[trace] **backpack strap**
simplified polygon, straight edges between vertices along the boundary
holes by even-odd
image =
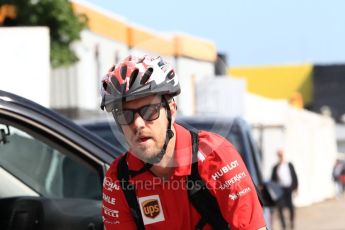
[[[138,230],[143,230],[145,229],[144,224],[139,205],[136,195],[135,190],[135,186],[129,182],[129,171],[126,159],[128,153],[126,153],[119,161],[118,166],[117,164],[118,179],[120,182],[121,187],[123,191],[127,202],[130,208],[131,213],[135,220],[136,225]]]
[[[195,228],[197,229],[201,229],[208,223],[213,229],[217,229],[221,230],[226,229],[230,229],[228,224],[223,217],[220,210],[216,199],[210,192],[201,178],[198,169],[198,161],[197,156],[198,152],[199,142],[198,134],[194,131],[190,130],[191,135],[192,139],[192,167],[191,174],[187,178],[187,185],[193,185],[191,187],[187,186],[189,199],[193,206],[198,212],[200,214],[201,218]]]

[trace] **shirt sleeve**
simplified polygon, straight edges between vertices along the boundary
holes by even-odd
[[[250,175],[240,155],[230,142],[218,135],[205,132],[201,132],[199,135],[199,149],[198,158],[199,174],[212,194],[216,197],[217,201],[223,216],[233,230],[242,229],[250,230],[262,228],[266,225],[265,222],[261,205],[257,196],[255,188]]]
[[[118,160],[111,165],[111,166],[107,172],[103,182],[103,189],[102,212],[104,226],[106,230],[120,229],[125,229],[132,230],[136,229],[136,225],[134,220],[130,212],[129,207],[126,200],[117,177],[116,169]]]

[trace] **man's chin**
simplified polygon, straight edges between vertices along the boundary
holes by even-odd
[[[157,153],[144,153],[140,152],[142,153],[135,153],[136,156],[141,160],[147,163],[151,163],[152,164],[157,163],[157,159],[159,156],[159,152]]]
[[[157,154],[156,156],[146,159],[146,162],[152,164],[157,164],[161,161],[162,157]]]

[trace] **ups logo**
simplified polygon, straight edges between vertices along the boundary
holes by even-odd
[[[152,219],[159,215],[160,211],[160,208],[158,200],[154,199],[149,199],[151,200],[147,200],[143,202],[142,201],[143,212],[144,210],[144,215],[149,218],[153,218]]]

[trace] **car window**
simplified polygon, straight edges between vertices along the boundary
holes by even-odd
[[[125,138],[120,130],[115,123],[116,122],[110,122],[107,121],[103,122],[93,122],[89,123],[81,124],[83,127],[107,141],[110,144],[119,149],[119,152],[122,153],[126,152],[128,148],[128,145]]]
[[[38,135],[33,136],[19,128],[9,125],[0,122],[0,167],[21,181],[27,186],[42,196],[49,198],[80,198],[101,199],[101,180],[96,170],[76,159],[69,157],[74,154],[67,150],[57,149],[44,141]]]

